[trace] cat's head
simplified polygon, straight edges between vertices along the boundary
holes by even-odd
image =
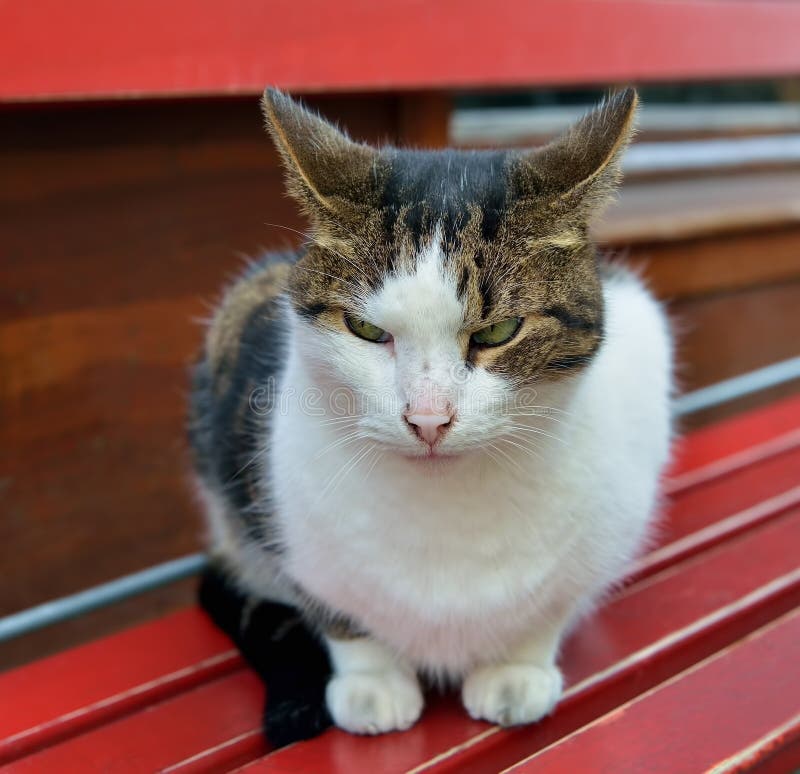
[[[617,185],[620,155],[631,136],[638,97],[630,88],[608,99],[548,146],[528,151],[428,151],[376,148],[350,140],[344,133],[280,92],[267,90],[263,102],[266,123],[286,166],[289,190],[310,218],[311,228],[303,256],[292,270],[289,285],[296,350],[318,386],[338,396],[339,412],[357,416],[358,430],[375,443],[410,456],[458,453],[500,437],[535,404],[537,385],[568,379],[590,363],[603,338],[603,303],[595,249],[587,225]]]

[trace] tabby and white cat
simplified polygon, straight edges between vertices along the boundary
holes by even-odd
[[[266,725],[281,742],[312,734],[330,721],[356,734],[408,729],[424,710],[420,677],[458,683],[469,715],[505,725],[535,722],[553,709],[563,689],[556,656],[563,635],[624,573],[646,538],[670,444],[671,340],[665,314],[635,276],[603,264],[586,228],[617,183],[620,156],[632,132],[637,99],[632,89],[610,98],[553,143],[530,152],[378,149],[358,143],[280,92],[269,90],[262,100],[267,126],[286,167],[289,190],[311,220],[310,240],[295,254],[267,255],[229,289],[213,318],[193,381],[192,432],[201,495],[207,509],[213,570],[203,600],[267,677],[276,713]],[[283,604],[264,607],[255,641],[253,612],[264,599]]]

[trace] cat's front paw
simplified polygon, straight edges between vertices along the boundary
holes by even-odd
[[[353,672],[336,675],[328,683],[326,693],[327,707],[336,725],[343,729],[356,734],[375,734],[408,729],[419,719],[423,708],[423,698],[418,682],[414,676],[398,670],[389,672]]]
[[[485,720],[505,727],[535,722],[551,712],[560,698],[563,683],[560,671],[554,666],[543,667],[530,664],[502,664],[478,668],[468,676],[463,685],[462,692],[463,704],[472,718]]]

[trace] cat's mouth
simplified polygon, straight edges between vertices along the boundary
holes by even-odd
[[[460,456],[459,452],[446,451],[442,449],[438,446],[429,447],[416,453],[405,453],[401,456],[412,462],[422,465],[436,465],[445,464],[455,461]]]

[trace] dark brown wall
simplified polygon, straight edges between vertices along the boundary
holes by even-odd
[[[199,521],[185,482],[187,465],[183,428],[186,370],[200,339],[200,326],[224,281],[241,266],[241,255],[296,242],[296,235],[265,223],[301,227],[293,206],[282,194],[281,177],[254,100],[15,109],[0,114],[0,562],[0,616],[199,548]],[[799,229],[759,230],[747,240],[718,236],[672,243],[638,242],[631,258],[649,260],[648,272],[659,292],[672,298],[681,323],[685,384],[692,387],[795,353],[796,344],[786,325],[800,303]],[[352,97],[317,99],[322,111],[340,120],[359,138],[431,144],[445,141],[446,99],[435,97]],[[186,602],[192,594],[188,583],[0,648],[0,668]],[[745,267],[755,254],[768,267],[767,242],[785,251],[784,268],[726,283],[723,257]]]

